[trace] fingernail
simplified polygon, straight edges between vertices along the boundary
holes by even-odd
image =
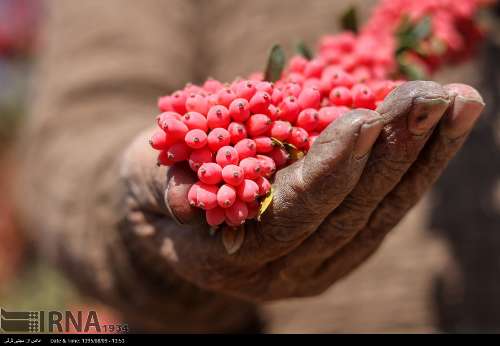
[[[451,108],[447,113],[444,120],[442,130],[444,135],[451,139],[460,137],[468,132],[472,127],[478,118],[485,105],[481,98],[473,97],[466,97],[456,94],[454,102]]]
[[[172,219],[179,225],[183,225],[183,221],[182,223],[181,221],[174,212],[169,200],[169,197],[170,181],[167,185],[167,186],[164,193],[164,197],[165,205]]]
[[[358,159],[362,158],[368,154],[379,135],[383,126],[383,119],[377,119],[377,120],[365,123],[361,127],[354,151],[355,158]]]
[[[408,128],[411,133],[419,136],[428,133],[437,123],[449,105],[449,100],[442,98],[429,99],[423,98],[415,98],[412,108],[408,117]]]

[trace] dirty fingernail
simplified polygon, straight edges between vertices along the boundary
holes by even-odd
[[[429,132],[437,123],[443,115],[449,104],[449,100],[442,98],[429,99],[423,98],[416,98],[408,117],[408,128],[411,133],[415,135],[423,135]]]
[[[380,133],[383,126],[383,119],[378,119],[373,121],[365,123],[361,127],[354,151],[354,154],[357,159],[359,159],[363,157],[369,153],[373,145],[377,139]]]
[[[478,118],[485,105],[483,101],[480,97],[466,97],[456,94],[454,102],[451,108],[444,118],[443,129],[443,134],[452,139],[462,136],[470,130]]]

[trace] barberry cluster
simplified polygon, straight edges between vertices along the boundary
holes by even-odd
[[[462,0],[462,9],[448,12],[437,1],[425,0],[414,2],[398,0],[383,0],[370,20],[358,34],[349,32],[323,37],[320,41],[317,56],[308,58],[299,55],[292,57],[285,69],[279,72],[280,78],[272,83],[261,73],[255,73],[247,79],[238,79],[227,85],[211,78],[201,86],[189,84],[183,89],[158,99],[158,107],[162,113],[156,119],[160,129],[152,137],[151,146],[159,151],[158,164],[169,166],[185,160],[200,179],[191,188],[187,197],[191,205],[205,210],[207,223],[213,227],[223,223],[235,227],[259,215],[260,201],[271,193],[271,181],[276,170],[285,167],[308,151],[324,128],[351,109],[358,108],[374,109],[404,78],[393,80],[387,78],[396,75],[395,53],[397,44],[395,32],[403,14],[416,20],[436,9],[439,18],[430,37],[439,37],[452,49],[456,49],[449,30],[445,31],[442,17],[472,17],[477,0]]]
[[[158,163],[168,166],[181,161],[188,161],[191,169],[197,173],[199,181],[190,188],[188,196],[190,204],[206,210],[206,219],[210,225],[215,226],[224,222],[231,226],[241,225],[246,219],[255,218],[259,210],[259,198],[266,196],[270,191],[274,172],[293,161],[289,150],[307,152],[321,131],[333,121],[352,108],[360,107],[374,109],[376,105],[395,84],[389,81],[384,90],[376,92],[365,84],[357,83],[350,74],[340,69],[336,69],[331,75],[331,86],[329,90],[320,89],[305,75],[302,82],[282,80],[275,83],[259,80],[238,80],[226,85],[212,79],[206,81],[203,86],[188,85],[185,89],[159,99],[159,107],[162,112],[157,118],[157,123],[160,128],[151,139],[152,148],[159,150]],[[313,60],[304,62],[304,70],[315,64]]]

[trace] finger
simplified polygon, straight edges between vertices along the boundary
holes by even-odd
[[[163,166],[159,167],[156,165],[157,159],[157,153],[151,149],[149,143],[153,130],[145,130],[139,134],[127,148],[121,161],[121,168],[120,175],[124,183],[129,194],[139,209],[153,213],[166,215],[168,212],[165,205],[164,192],[167,185],[167,179],[168,167]]]
[[[351,240],[366,224],[373,211],[389,192],[395,187],[418,156],[436,125],[449,105],[449,96],[441,86],[433,82],[424,82],[420,81],[406,83],[394,91],[383,103],[378,109],[384,119],[386,124],[380,136],[371,153],[363,173],[357,185],[337,209],[330,214],[315,233],[310,237],[295,251],[288,256],[281,265],[289,276],[298,278],[308,276],[318,268],[324,260],[328,259],[339,249]]]
[[[201,223],[200,210],[190,206],[187,197],[190,186],[197,180],[195,175],[186,163],[180,163],[170,167],[162,166],[158,167],[156,163],[158,153],[152,150],[148,142],[154,130],[147,130],[139,134],[127,149],[122,160],[121,175],[131,196],[135,201],[135,205],[143,211],[169,217],[180,224]]]
[[[435,182],[444,170],[450,160],[462,146],[484,107],[484,103],[478,92],[469,86],[461,84],[451,84],[443,87],[450,94],[451,104],[436,131],[420,154],[416,162],[408,171],[392,192],[383,200],[378,208],[371,216],[367,225],[352,241],[331,258],[324,262],[317,272],[321,281],[327,279],[330,284],[348,273],[378,248],[385,236],[406,214]]]
[[[244,249],[250,254],[258,252],[261,260],[271,260],[281,256],[298,245],[316,229],[330,212],[337,207],[356,184],[367,160],[367,154],[378,137],[382,127],[382,119],[379,114],[373,111],[359,109],[351,112],[330,125],[315,142],[309,153],[301,160],[277,173],[275,182],[273,186],[274,192],[272,204],[264,215],[260,223],[249,223],[247,235],[254,238],[255,249],[249,244],[253,242],[246,239]]]
[[[198,225],[203,224],[203,219],[201,210],[190,205],[188,199],[188,192],[192,185],[198,181],[196,176],[187,163],[179,163],[169,169],[167,176],[167,187],[165,191],[165,204],[170,214],[178,224]]]
[[[438,129],[433,135],[415,163],[405,175],[401,181],[389,195],[381,202],[376,211],[372,214],[366,228],[359,234],[360,238],[381,238],[400,221],[410,208],[414,206],[426,191],[434,184],[445,168],[450,160],[462,146],[484,107],[484,103],[479,93],[469,86],[458,84],[444,86],[451,98],[452,102]]]

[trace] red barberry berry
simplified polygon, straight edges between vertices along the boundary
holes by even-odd
[[[246,125],[248,134],[252,137],[260,136],[266,134],[270,130],[272,123],[271,119],[267,115],[261,114],[254,114],[247,120]]]
[[[249,118],[250,114],[250,107],[249,102],[245,99],[241,98],[237,98],[232,101],[229,107],[229,113],[231,117],[235,122],[239,122],[240,123],[244,122]]]
[[[218,203],[221,208],[228,208],[232,206],[236,200],[237,197],[235,188],[232,186],[227,184],[223,184],[219,189],[217,195],[217,199]]]
[[[195,129],[199,129],[205,132],[209,131],[208,130],[208,126],[206,117],[200,113],[196,112],[187,112],[182,118],[183,123],[191,130]]]
[[[307,131],[311,131],[315,130],[319,123],[319,114],[317,110],[313,108],[307,108],[300,112],[297,121],[297,126],[302,128]]]
[[[190,148],[195,149],[200,149],[204,147],[207,143],[207,133],[199,129],[193,129],[188,132],[185,137],[185,142]]]
[[[232,122],[228,127],[228,131],[230,135],[230,141],[233,145],[240,141],[241,140],[247,137],[247,133],[246,129],[244,125],[236,122]]]
[[[207,140],[208,146],[213,152],[217,152],[221,147],[226,146],[230,144],[230,134],[226,129],[222,128],[214,128],[208,135]]]
[[[234,186],[238,186],[244,179],[244,172],[242,168],[236,165],[230,164],[225,166],[222,170],[222,175],[223,179],[226,183],[231,185]]]
[[[211,151],[207,148],[203,148],[201,149],[195,150],[190,154],[189,161],[189,165],[193,171],[197,172],[199,168],[203,163],[212,162],[213,158],[213,155]]]
[[[220,225],[225,222],[225,210],[219,207],[215,207],[215,208],[208,210],[205,211],[206,218],[207,222],[210,226],[216,226]]]
[[[216,157],[216,162],[222,167],[224,167],[228,165],[237,165],[239,162],[239,157],[238,153],[235,148],[234,148],[230,146],[225,146],[220,148],[217,152]]]
[[[222,179],[222,168],[218,164],[211,162],[207,163],[202,164],[198,170],[198,178],[204,183],[214,185],[219,183]]]
[[[245,179],[255,179],[261,175],[261,171],[260,162],[257,158],[253,157],[249,157],[240,161],[239,165],[243,170]]]
[[[242,201],[245,202],[251,202],[255,200],[259,195],[259,187],[255,181],[249,179],[245,179],[236,189],[238,198]]]
[[[239,141],[234,147],[234,148],[238,153],[240,160],[244,159],[248,157],[254,157],[256,154],[256,144],[254,140],[246,138]]]
[[[230,117],[228,109],[224,106],[220,105],[215,105],[217,106],[212,106],[208,112],[207,119],[208,126],[212,129],[219,128],[227,128],[227,127],[231,121],[231,117]]]

